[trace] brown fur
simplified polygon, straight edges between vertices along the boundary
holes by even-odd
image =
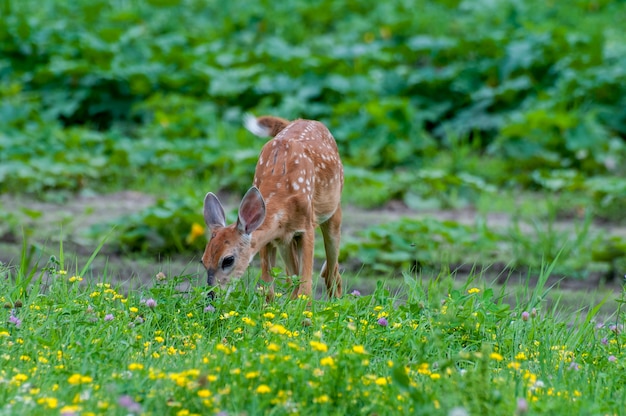
[[[259,251],[261,256],[262,280],[267,282],[268,298],[273,296],[271,269],[275,266],[276,252],[280,251],[288,275],[297,275],[301,277],[300,286],[293,291],[294,297],[300,294],[311,295],[315,228],[318,224],[322,231],[327,259],[321,273],[330,296],[340,296],[342,291],[338,263],[341,221],[341,207],[340,202],[343,185],[343,169],[335,140],[327,128],[320,122],[308,120],[298,120],[291,122],[275,117],[265,116],[257,119],[258,124],[269,129],[274,138],[265,144],[259,157],[253,182],[254,186],[245,196],[241,206],[258,207],[258,212],[242,213],[240,208],[238,224],[228,226],[210,225],[215,222],[210,213],[213,202],[205,200],[205,219],[214,235],[207,245],[203,258],[205,267],[214,273],[220,283],[244,273],[250,259]],[[262,222],[247,238],[240,223],[256,225],[256,219],[262,208],[264,216]],[[230,256],[235,257],[235,266],[223,271],[224,259]],[[257,188],[260,193],[263,205],[258,201]],[[209,214],[207,218],[207,203]]]

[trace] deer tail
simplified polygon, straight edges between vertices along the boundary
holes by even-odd
[[[252,133],[261,137],[274,137],[287,126],[291,122],[285,119],[273,116],[266,116],[256,117],[251,114],[246,114],[244,117],[244,127]]]

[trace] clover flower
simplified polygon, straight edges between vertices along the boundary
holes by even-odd
[[[22,323],[21,319],[17,317],[14,313],[14,311],[12,311],[9,317],[9,323],[14,325],[18,328],[20,327]]]

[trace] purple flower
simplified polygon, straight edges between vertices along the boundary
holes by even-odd
[[[204,310],[205,313],[214,312],[215,312],[216,308],[211,305],[209,305],[205,307]]]
[[[354,290],[350,293],[352,296],[359,297],[361,296],[361,294],[359,290]]]
[[[521,319],[524,321],[528,321],[530,317],[530,315],[527,311],[523,311],[521,315]]]
[[[578,371],[579,370],[579,366],[576,362],[572,362],[569,367],[570,370]]]
[[[388,325],[388,320],[384,317],[380,317],[382,318],[378,319],[378,322],[377,322],[380,326],[385,327]]]
[[[617,357],[613,356],[615,355],[611,355],[608,357],[608,361],[611,362],[615,362],[617,361]]]
[[[15,316],[13,312],[12,312],[9,317],[9,323],[13,324],[14,325],[18,328],[21,326],[22,321],[16,316]]]
[[[105,322],[112,321],[114,318],[113,314],[106,314],[104,318],[104,320]]]
[[[523,398],[518,398],[517,401],[517,408],[516,410],[517,414],[524,414],[529,411],[527,410],[529,409],[528,402]]]
[[[608,345],[608,339],[605,337],[601,339],[601,343],[604,345]]]
[[[145,300],[145,302],[146,306],[150,308],[155,308],[157,304],[156,300],[155,300],[152,298]]]
[[[129,412],[133,413],[137,413],[141,412],[141,405],[134,400],[131,396],[127,395],[122,395],[124,396],[120,396],[118,400],[118,404],[122,407],[126,408]]]

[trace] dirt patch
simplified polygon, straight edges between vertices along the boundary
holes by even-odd
[[[114,222],[118,218],[140,211],[154,204],[155,197],[131,190],[104,195],[77,196],[62,202],[46,202],[5,195],[0,198],[0,207],[21,221],[20,225],[30,244],[36,244],[38,264],[45,263],[51,255],[58,255],[59,243],[63,239],[65,252],[79,255],[78,263],[83,264],[98,244],[85,236],[85,231],[94,224]],[[106,247],[93,264],[93,275],[105,273],[109,279],[125,282],[149,280],[160,271],[177,274],[188,274],[192,276],[203,276],[203,271],[197,262],[201,253],[196,255],[160,258],[121,256],[108,251]],[[351,206],[344,207],[343,235],[352,237],[359,231],[370,226],[404,218],[434,218],[440,220],[449,220],[469,225],[477,223],[478,213],[472,209],[415,212],[398,202],[391,202],[382,209],[366,210]],[[454,270],[459,279],[478,273],[485,275],[490,281],[502,283],[506,280],[510,283],[525,283],[530,275],[525,270],[508,270],[506,265],[495,264],[480,270],[461,264]],[[587,279],[563,279],[559,276],[551,277],[549,284],[565,290],[576,290],[585,291],[602,287],[617,291],[621,290],[621,282],[605,283],[601,274]],[[22,242],[15,238],[15,231],[0,239],[0,261],[6,264],[15,264],[22,251]],[[488,227],[495,229],[510,227],[513,220],[509,214],[491,213],[481,217]],[[599,233],[626,236],[626,227],[617,227],[606,224],[594,224],[589,234]],[[554,227],[574,233],[574,222],[570,220],[558,220]],[[224,195],[225,207],[229,209],[237,206],[238,199]],[[532,225],[523,225],[528,233],[533,231]],[[201,210],[201,200],[197,208]]]

